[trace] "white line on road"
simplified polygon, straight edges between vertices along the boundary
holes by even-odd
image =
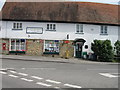
[[[55,89],[59,89],[61,87],[54,87]]]
[[[79,86],[68,84],[64,84],[64,86],[66,86],[74,88],[81,88],[83,87]]]
[[[16,73],[18,72],[15,71],[8,71],[15,74]]]
[[[32,78],[39,79],[39,80],[43,79],[43,78],[36,76],[31,76]]]
[[[100,75],[111,78],[117,77],[119,76],[112,75],[109,73],[99,73]]]
[[[8,73],[4,72],[0,71],[1,74],[6,74]]]
[[[16,78],[17,78],[19,77],[11,74],[9,75],[8,76]]]
[[[86,69],[89,70],[117,70],[118,72],[118,69]]]
[[[32,82],[34,80],[23,78],[21,78],[21,80],[28,81],[28,82]]]
[[[61,82],[56,81],[52,80],[48,80],[50,79],[46,80],[46,81],[51,83],[60,84]]]
[[[48,87],[53,86],[45,83],[39,82],[38,82],[35,84],[42,85]]]
[[[18,73],[19,75],[28,76],[28,74],[22,73]]]

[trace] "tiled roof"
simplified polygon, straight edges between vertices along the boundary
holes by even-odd
[[[2,10],[2,17],[3,19],[12,20],[28,20],[45,21],[53,21],[70,22],[76,22],[95,23],[112,24],[118,24],[118,5],[106,4],[99,3],[83,2],[6,2]]]

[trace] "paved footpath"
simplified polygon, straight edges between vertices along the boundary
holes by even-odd
[[[74,58],[67,59],[61,58],[52,57],[38,56],[32,56],[18,55],[0,55],[0,58],[3,59],[17,60],[31,61],[35,61],[46,62],[50,62],[63,63],[82,63],[95,64],[118,64],[120,63],[106,62],[99,62],[86,60]]]

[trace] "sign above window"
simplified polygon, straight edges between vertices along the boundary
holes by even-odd
[[[43,34],[43,28],[41,27],[27,27],[26,32],[28,34]]]

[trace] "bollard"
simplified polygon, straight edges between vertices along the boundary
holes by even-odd
[[[65,59],[69,59],[69,52],[70,51],[66,50],[65,55]]]

